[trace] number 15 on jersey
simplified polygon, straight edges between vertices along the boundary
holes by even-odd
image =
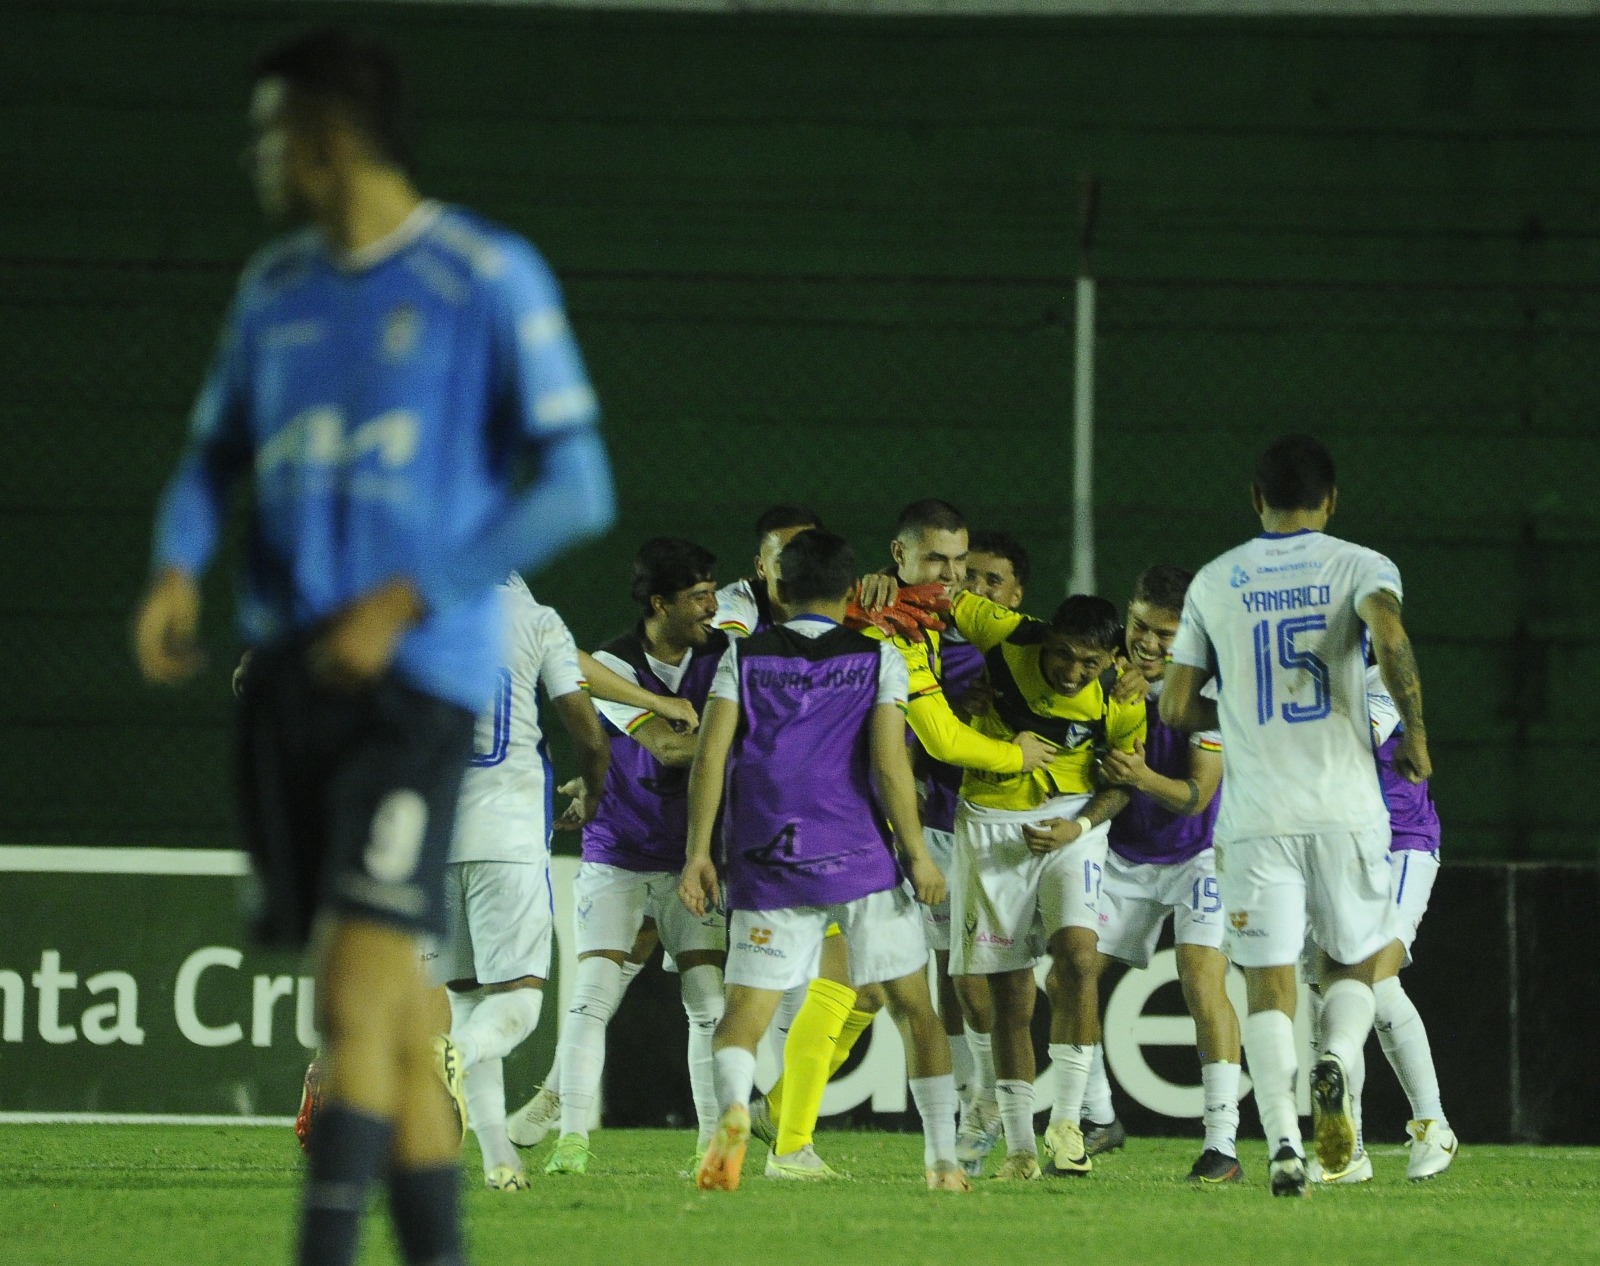
[[[1252,629],[1257,697],[1257,722],[1264,726],[1280,713],[1289,724],[1312,721],[1327,717],[1332,709],[1328,666],[1311,650],[1297,646],[1296,639],[1300,635],[1326,630],[1326,616],[1318,614],[1287,617],[1277,621],[1261,620]],[[1310,703],[1288,701],[1275,708],[1275,695],[1285,693],[1290,684],[1286,674],[1304,673],[1313,690]]]

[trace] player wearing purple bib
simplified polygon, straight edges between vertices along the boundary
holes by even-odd
[[[1139,969],[1148,966],[1163,924],[1173,918],[1178,974],[1187,1007],[1194,1018],[1204,1094],[1205,1146],[1189,1175],[1191,1181],[1210,1183],[1242,1180],[1236,1149],[1240,1063],[1240,1025],[1226,992],[1227,960],[1222,952],[1224,921],[1211,844],[1223,764],[1220,736],[1214,730],[1188,734],[1164,725],[1156,714],[1169,647],[1177,632],[1190,571],[1160,564],[1140,574],[1127,612],[1125,642],[1131,668],[1120,685],[1143,694],[1147,703],[1148,736],[1129,753],[1109,751],[1101,764],[1104,778],[1130,792],[1130,804],[1112,820],[1097,907],[1099,953]],[[1096,1043],[1084,1098],[1095,1109],[1083,1133],[1090,1154],[1112,1150],[1127,1137],[1111,1110],[1102,1044]],[[1075,1079],[1057,1095],[1077,1090]]]
[[[791,620],[737,643],[725,654],[705,717],[691,778],[688,854],[679,891],[690,911],[701,914],[719,901],[719,880],[712,854],[713,823],[723,809],[730,953],[726,1010],[715,1036],[716,1083],[723,1115],[695,1178],[700,1189],[737,1189],[749,1134],[757,1046],[784,992],[812,976],[829,923],[837,923],[850,944],[850,973],[855,985],[881,983],[904,1040],[912,1094],[923,1118],[928,1186],[941,1190],[970,1189],[955,1160],[955,1094],[947,1042],[926,983],[927,950],[915,901],[938,901],[945,885],[923,842],[903,728],[908,676],[899,652],[840,625],[855,580],[855,556],[843,539],[818,530],[800,533],[781,553],[780,598]],[[769,1163],[819,1179],[836,1177],[807,1146],[792,1154],[769,1156]],[[904,854],[911,883],[904,882],[895,844]]]
[[[574,887],[577,978],[559,1043],[561,1135],[545,1169],[549,1174],[584,1174],[589,1160],[588,1132],[604,1068],[606,1027],[624,988],[625,964],[646,919],[655,920],[663,946],[676,962],[689,1029],[689,1070],[700,1127],[699,1146],[703,1148],[715,1124],[716,1108],[711,1072],[711,1035],[721,1011],[725,927],[716,910],[691,918],[674,895],[683,863],[687,817],[687,768],[693,756],[694,738],[656,714],[604,702],[598,706],[612,736],[611,764],[595,817],[583,830],[582,861]],[[674,537],[647,540],[635,557],[632,593],[645,614],[635,629],[603,647],[594,658],[649,693],[684,699],[702,712],[726,637],[709,626],[715,610],[714,556],[699,546]]]
[[[1412,1118],[1407,1124],[1409,1156],[1407,1175],[1413,1182],[1430,1178],[1450,1167],[1459,1144],[1446,1119],[1426,1028],[1418,1011],[1401,984],[1398,972],[1412,962],[1411,950],[1438,873],[1441,827],[1427,781],[1413,784],[1394,769],[1402,733],[1398,711],[1375,666],[1367,669],[1368,704],[1380,784],[1390,815],[1389,891],[1394,939],[1378,956],[1374,974],[1375,1025],[1381,1046],[1411,1104]],[[1307,1162],[1313,1182],[1356,1183],[1372,1179],[1371,1157],[1359,1143],[1356,1157],[1342,1173],[1328,1173],[1314,1159]],[[1352,1084],[1359,1136],[1361,1082]]]

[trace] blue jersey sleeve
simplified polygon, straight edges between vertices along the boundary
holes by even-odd
[[[568,325],[558,285],[540,255],[524,242],[507,250],[504,269],[493,279],[489,297],[493,355],[502,401],[515,420],[523,449],[538,469],[533,481],[509,499],[504,509],[466,549],[414,579],[429,608],[439,611],[496,583],[509,571],[535,572],[572,546],[605,532],[615,518],[615,500],[610,465],[596,426],[599,410],[576,342]]]
[[[187,445],[159,503],[152,550],[153,569],[173,567],[195,576],[203,571],[215,551],[230,492],[252,459],[247,407],[249,401],[246,342],[240,317],[244,306],[241,295],[227,317],[216,356],[192,412]]]

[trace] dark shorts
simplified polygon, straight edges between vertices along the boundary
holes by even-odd
[[[426,694],[388,675],[371,688],[356,692],[333,691],[313,682],[305,663],[302,644],[258,651],[252,658],[241,701],[238,752],[239,810],[258,885],[245,902],[260,939],[268,945],[304,947],[319,912],[343,913],[437,936],[445,931],[442,889],[458,793],[472,747],[475,719],[465,708]]]

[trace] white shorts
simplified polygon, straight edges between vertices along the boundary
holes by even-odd
[[[1412,964],[1412,946],[1427,908],[1440,866],[1438,854],[1419,850],[1400,850],[1389,853],[1389,878],[1392,939],[1400,941],[1405,951],[1405,967]]]
[[[1364,961],[1393,938],[1390,922],[1388,860],[1390,833],[1386,822],[1361,831],[1264,837],[1219,843],[1215,847],[1216,869],[1228,922],[1225,945],[1228,958],[1241,967],[1289,966],[1299,961],[1308,934],[1337,962],[1348,965]]]
[[[582,862],[574,882],[575,944],[578,955],[599,951],[629,952],[646,917],[655,919],[664,951],[676,958],[693,951],[725,951],[728,942],[724,912],[713,908],[701,919],[691,914],[677,895],[679,876],[676,872],[638,872],[602,863]]]
[[[424,966],[434,984],[473,979],[483,985],[504,983],[527,976],[548,979],[553,935],[553,897],[547,863],[479,862],[452,863],[445,867],[444,900],[448,931],[424,957]]]
[[[731,911],[726,983],[782,992],[806,983],[815,977],[823,938],[831,924],[837,923],[848,942],[851,983],[856,986],[896,980],[926,968],[929,953],[917,904],[907,884],[841,904],[756,911]]]
[[[1106,856],[1097,913],[1100,952],[1136,968],[1148,967],[1165,920],[1171,913],[1176,943],[1222,949],[1225,921],[1212,850],[1208,849],[1186,861],[1168,864],[1131,862],[1110,848]]]
[[[950,929],[951,917],[951,904],[948,894],[945,900],[933,906],[922,906],[921,910],[928,947],[931,951],[948,952],[951,947]],[[924,836],[929,854],[948,884],[954,853],[954,833],[924,827]]]
[[[1022,832],[1025,824],[1078,816],[1090,796],[1061,797],[1031,811],[985,810],[962,800],[957,812],[954,859],[949,877],[952,924],[961,931],[952,937],[950,974],[986,975],[1030,968],[1047,940],[1063,927],[1097,928],[1097,905],[1107,847],[1108,825],[1100,824],[1066,847],[1042,855],[1030,852]]]

